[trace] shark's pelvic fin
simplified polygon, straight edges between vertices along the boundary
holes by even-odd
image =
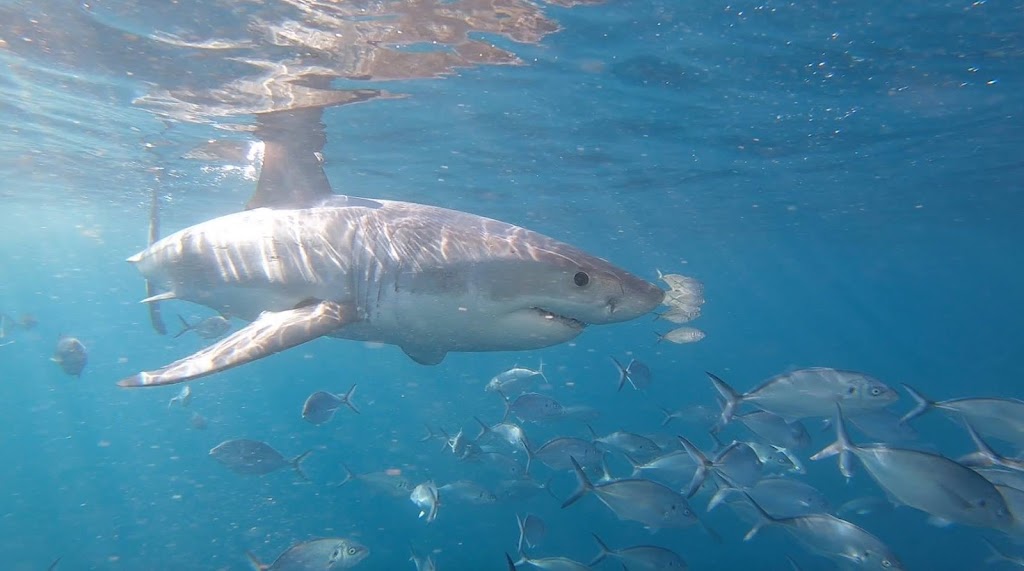
[[[424,346],[402,346],[403,352],[415,362],[422,365],[436,365],[442,362],[446,356],[447,352],[442,349]]]
[[[356,310],[349,306],[330,301],[322,302],[276,313],[265,312],[257,320],[221,341],[203,349],[190,356],[153,371],[142,372],[117,382],[121,387],[155,386],[178,383],[195,379],[232,368],[267,356],[298,345],[332,332],[360,319]]]

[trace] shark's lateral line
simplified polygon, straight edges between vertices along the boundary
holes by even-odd
[[[128,260],[163,293],[146,300],[185,299],[252,323],[230,336],[190,356],[153,371],[139,373],[119,382],[121,386],[155,386],[187,381],[237,366],[325,335],[397,345],[419,364],[438,364],[449,351],[501,351],[534,349],[565,342],[577,336],[588,325],[625,321],[646,314],[662,303],[664,293],[657,286],[569,245],[512,224],[453,210],[405,202],[348,197],[332,194],[318,157],[323,141],[318,109],[261,117],[259,134],[265,145],[263,171],[249,210],[216,218],[171,234]]]

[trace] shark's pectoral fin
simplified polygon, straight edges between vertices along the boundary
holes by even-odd
[[[118,382],[122,387],[153,386],[171,384],[191,380],[235,367],[301,344],[334,331],[359,319],[358,312],[352,307],[329,301],[322,301],[315,304],[276,313],[265,312],[255,321],[226,338],[187,357],[154,371],[142,372]]]
[[[437,348],[418,346],[401,346],[403,352],[418,364],[425,365],[437,365],[443,361],[448,351]]]

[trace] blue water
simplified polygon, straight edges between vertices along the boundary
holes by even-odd
[[[550,536],[531,556],[562,555],[586,562],[597,553],[591,531],[615,548],[647,542],[675,549],[695,569],[788,569],[787,553],[807,569],[834,568],[775,530],[743,543],[747,526],[726,508],[704,516],[705,496],[693,503],[724,540],[719,545],[697,528],[650,533],[587,498],[565,510],[544,494],[522,503],[443,506],[436,522],[427,526],[409,500],[374,494],[357,482],[339,488],[343,463],[358,473],[398,468],[417,481],[471,477],[493,487],[498,481],[420,439],[425,425],[475,433],[474,414],[495,423],[503,411],[500,399],[482,389],[488,378],[513,365],[544,365],[559,401],[598,407],[597,431],[659,432],[660,408],[715,403],[703,371],[716,371],[743,390],[776,373],[810,365],[863,370],[892,385],[910,383],[934,398],[983,395],[1024,398],[1019,355],[1024,273],[1017,250],[1024,241],[1024,6],[1019,2],[635,2],[543,9],[562,29],[532,44],[483,35],[522,58],[524,66],[468,66],[447,77],[367,83],[407,97],[327,109],[326,170],[337,192],[439,205],[517,223],[580,247],[652,281],[658,269],[690,275],[705,283],[707,303],[697,322],[708,338],[692,345],[656,344],[652,318],[589,329],[572,343],[524,353],[452,354],[435,368],[416,365],[397,349],[327,338],[192,384],[195,399],[188,412],[166,406],[179,387],[126,391],[116,380],[192,353],[206,342],[188,334],[176,340],[153,333],[142,305],[143,279],[124,259],[146,246],[150,192],[159,194],[164,234],[241,208],[256,185],[251,172],[179,157],[208,138],[244,139],[245,114],[188,121],[134,101],[161,88],[213,86],[243,66],[222,53],[155,44],[153,31],[218,38],[245,38],[247,27],[225,8],[190,4],[169,13],[162,3],[6,2],[0,9],[0,201],[0,311],[39,319],[33,330],[11,329],[0,351],[0,490],[0,549],[6,570],[36,570],[62,555],[58,569],[247,569],[246,550],[268,562],[292,543],[325,536],[355,537],[373,551],[359,569],[411,569],[407,548],[434,553],[440,569],[504,569],[503,553],[516,551],[515,513],[533,512],[546,520]],[[906,508],[856,521],[892,546],[908,569],[981,569],[987,536],[1012,550],[1012,544],[992,530],[929,526],[922,513]],[[240,477],[207,457],[218,441],[240,437],[265,440],[289,457],[310,449],[307,484],[287,469],[264,477]],[[355,382],[361,415],[342,410],[330,425],[311,427],[298,414],[313,390],[344,391]],[[881,491],[861,469],[848,485],[830,462],[810,463],[807,478],[835,503]],[[925,445],[954,457],[971,449],[959,427],[931,414],[915,424]],[[90,350],[82,379],[65,376],[49,358],[60,334],[78,336]],[[654,370],[654,385],[645,393],[615,390],[616,373],[608,357],[641,359]],[[582,423],[526,427],[532,442],[558,434],[587,435]],[[163,304],[167,322],[212,315],[206,308],[175,302]],[[561,498],[574,487],[571,475],[537,469]],[[699,446],[711,446],[700,427],[679,425]],[[833,438],[809,419],[817,450]],[[209,420],[205,431],[189,427],[192,410]],[[629,472],[616,457],[613,472]]]

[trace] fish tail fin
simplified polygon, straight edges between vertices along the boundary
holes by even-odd
[[[357,388],[357,384],[353,384],[349,390],[341,397],[341,401],[349,408],[356,413],[360,415],[360,411],[353,401],[353,398]]]
[[[747,492],[740,491],[744,496],[748,502],[756,511],[758,519],[744,537],[744,541],[748,541],[754,537],[760,530],[767,526],[777,522],[777,519],[768,514]]]
[[[504,392],[499,389],[495,391],[500,395],[503,400],[504,405],[505,409],[501,422],[505,422],[511,414],[511,402]]]
[[[478,417],[474,415],[473,417],[476,422],[480,425],[481,429],[479,433],[474,440],[478,440],[487,434],[492,432],[490,427],[488,426]]]
[[[711,498],[706,509],[710,512],[715,509],[724,502],[729,495],[735,493],[740,493],[742,490],[733,486],[729,482],[722,481],[718,489]]]
[[[619,374],[618,385],[617,391],[621,391],[627,379],[628,375],[626,370],[616,358],[610,357],[613,363],[617,369]]]
[[[637,478],[640,476],[642,463],[627,452],[623,452],[623,455],[630,464],[632,469],[631,478]]]
[[[665,341],[666,339],[665,335],[656,331],[652,332],[656,335],[657,339],[657,340],[654,345],[658,345]],[[656,318],[660,317],[660,313]]]
[[[852,478],[851,459],[850,453],[856,449],[850,440],[840,406],[836,403],[836,416],[834,420],[834,424],[837,435],[836,441],[812,456],[810,460],[815,461],[837,455],[839,455],[839,468],[844,477],[848,479]]]
[[[899,420],[899,424],[905,424],[911,420],[923,414],[935,406],[935,402],[929,399],[921,393],[909,385],[904,383],[903,386],[906,391],[912,398],[915,402],[915,406]]]
[[[61,560],[62,560],[63,556],[59,556],[47,567],[47,571],[54,571]]]
[[[189,324],[185,318],[179,314],[178,315],[179,319],[182,324],[182,329],[172,337],[174,338],[178,338],[187,332],[192,330],[195,326],[193,324]]]
[[[444,451],[447,447],[449,449],[452,438],[447,431],[443,428],[437,428],[443,438],[442,446],[441,447],[441,451]]]
[[[257,557],[257,556],[250,551],[245,551],[251,567],[254,571],[265,571],[269,569],[269,565],[262,563]]]
[[[998,548],[989,540],[983,537],[982,540],[990,550],[990,553],[985,562],[990,564],[1005,561],[1014,561]]]
[[[659,407],[659,409],[664,415],[663,419],[660,426],[663,427],[667,426],[677,416],[673,412],[667,408],[663,407]]]
[[[719,393],[722,398],[721,425],[724,426],[734,418],[736,409],[742,401],[743,396],[737,392],[723,380],[719,377],[710,372],[706,372],[715,388]]]
[[[589,492],[594,489],[593,485],[579,464],[574,457],[570,457],[577,480],[577,488],[570,497],[563,502],[561,507],[564,509],[577,501]]]
[[[680,443],[697,465],[697,467],[686,494],[686,498],[691,498],[700,488],[706,479],[709,468],[712,464],[702,452],[698,449],[687,439],[681,436],[677,436]]]
[[[289,462],[293,468],[302,480],[306,481],[310,481],[309,477],[302,468],[302,463],[308,455],[312,453],[312,450],[308,450],[290,460]]]
[[[342,467],[345,471],[345,475],[342,481],[334,487],[340,487],[356,479],[356,476],[346,464],[342,462]]]
[[[554,474],[550,475],[542,486],[545,491],[554,499],[559,502],[560,500],[551,489],[551,483],[554,478]]]
[[[432,497],[431,508],[426,520],[428,524],[436,520],[441,503],[440,493],[435,486],[430,486],[430,492]]]
[[[605,560],[608,556],[613,555],[612,551],[602,539],[595,533],[590,533],[598,545],[599,553],[587,566],[591,567]]]
[[[970,422],[968,422],[965,418],[961,418],[965,428],[977,449],[976,453],[969,455],[975,457],[980,457],[984,463],[991,464],[1005,468],[1015,469],[1014,467],[1007,464],[1006,459],[992,449],[990,445],[979,435]]]
[[[595,441],[599,438],[598,435],[591,425],[590,423],[585,423],[585,424],[589,431],[591,436],[591,441]]]
[[[606,482],[613,481],[614,479],[610,472],[606,459],[608,454],[602,453],[600,464],[602,472],[601,482]]]
[[[529,472],[531,467],[534,456],[534,452],[528,442],[524,438],[523,443],[524,452],[526,453],[527,459],[526,465],[524,471],[524,476],[529,476]]]
[[[712,439],[715,445],[714,452],[716,453],[726,448],[722,441],[718,435],[718,431],[712,429],[708,431],[709,435]]]
[[[417,440],[420,442],[426,442],[430,440],[438,437],[437,433],[428,425],[424,423],[425,435]]]
[[[539,361],[537,372],[544,381],[547,385],[549,382],[544,372],[544,362],[542,357]]]
[[[514,563],[510,555],[506,552],[505,555],[507,570],[508,571],[516,571],[516,563]]]
[[[525,536],[525,518],[521,518],[517,512],[515,515],[517,521],[517,525],[519,532],[519,537],[517,547],[517,552],[522,552]]]

